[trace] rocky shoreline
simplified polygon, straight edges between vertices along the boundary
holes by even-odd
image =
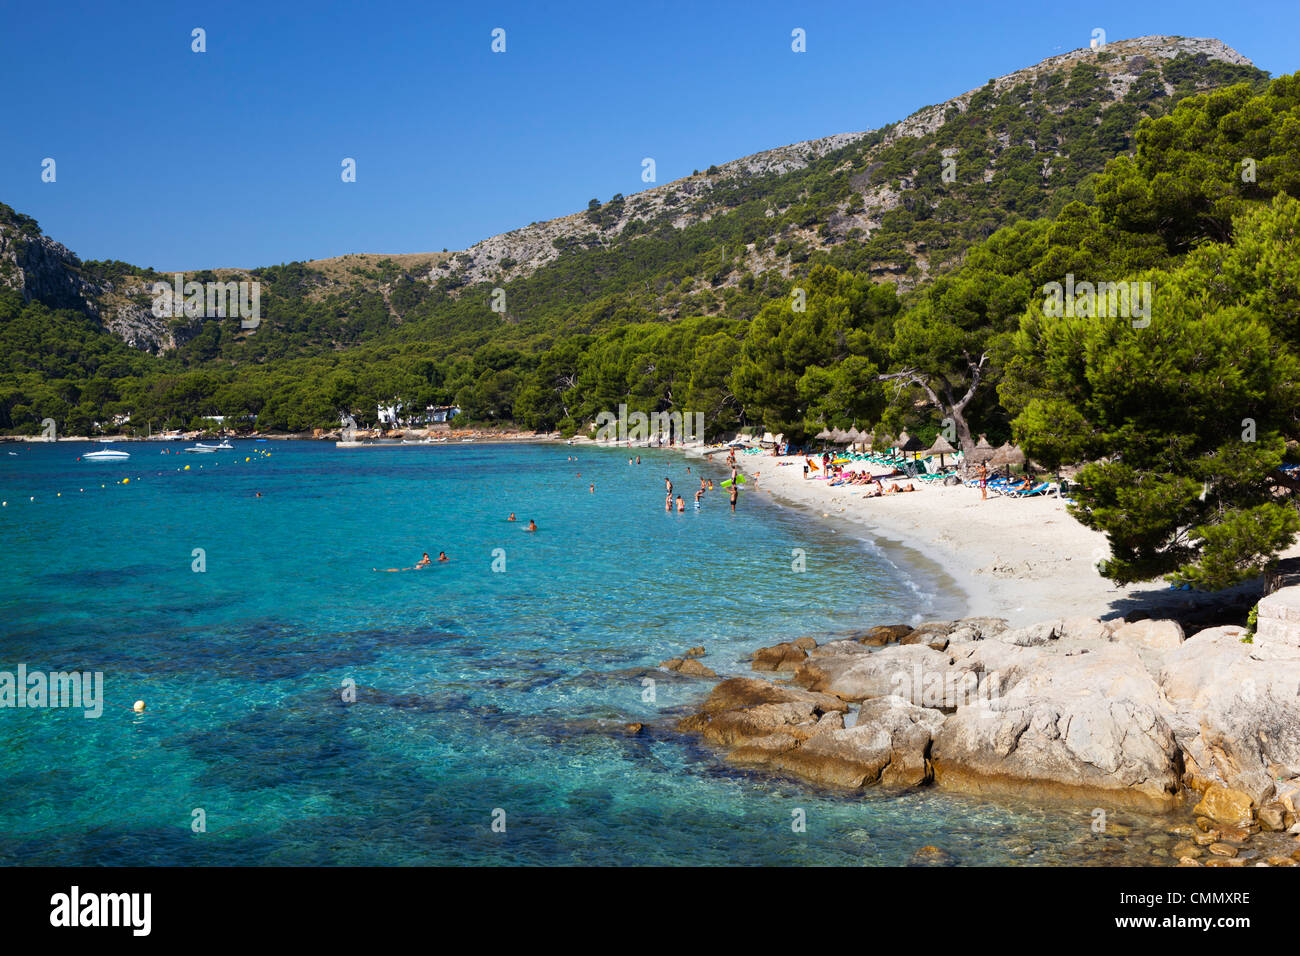
[[[873,627],[820,642],[811,636],[760,649],[752,657],[751,670],[774,678],[731,676],[718,682],[700,710],[677,721],[677,730],[723,750],[732,765],[791,775],[820,787],[840,789],[929,787],[972,795],[1091,806],[1094,819],[1125,810],[1170,813],[1169,844],[1152,852],[1184,866],[1291,866],[1300,863],[1300,647],[1279,639],[1246,644],[1244,627],[1209,627],[1188,638],[1173,620],[1103,621],[1091,618],[1059,618],[1016,629],[999,617]],[[696,661],[703,647],[661,665],[684,676],[717,677]],[[1298,598],[1279,592],[1275,606],[1290,607]]]

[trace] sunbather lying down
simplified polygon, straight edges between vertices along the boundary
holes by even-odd
[[[917,490],[915,486],[910,482],[905,486],[899,483],[892,484],[884,490],[884,494],[890,494],[912,492]]]

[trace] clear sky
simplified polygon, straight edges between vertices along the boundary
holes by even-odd
[[[86,259],[115,258],[157,268],[247,267],[360,252],[397,253],[463,248],[489,235],[582,209],[590,199],[641,190],[642,158],[655,158],[658,184],[766,148],[840,132],[875,128],[1057,53],[1087,46],[1095,27],[1114,40],[1150,34],[1217,37],[1275,76],[1300,70],[1300,4],[1297,0],[1140,2],[853,2],[509,3],[363,2],[343,3],[210,2],[38,3],[0,0],[0,66],[5,99],[0,130],[0,200],[39,220],[44,231]],[[343,158],[356,159],[356,183],[341,182]],[[207,53],[190,51],[195,27],[205,29]],[[806,30],[806,53],[791,51],[794,28]],[[492,30],[505,29],[506,52],[492,53]],[[56,182],[42,182],[42,161],[54,158]]]

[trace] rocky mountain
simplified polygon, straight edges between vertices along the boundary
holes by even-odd
[[[166,320],[152,315],[147,276],[137,276],[134,267],[115,280],[90,269],[73,253],[60,243],[44,235],[35,220],[0,203],[0,288],[16,289],[26,301],[38,300],[51,307],[82,311],[130,346],[155,353],[173,347],[178,344]]]
[[[32,219],[0,206],[0,284],[52,306],[79,308],[122,341],[155,354],[200,348],[196,361],[221,356],[233,361],[329,352],[379,338],[435,335],[452,349],[493,336],[544,337],[559,324],[594,332],[617,315],[672,320],[692,314],[750,318],[762,301],[765,274],[787,282],[819,260],[909,289],[959,262],[966,248],[1014,220],[1052,215],[1071,200],[1090,198],[1088,180],[1113,156],[1132,149],[1131,136],[1142,117],[1160,114],[1185,94],[1264,77],[1244,56],[1217,40],[1151,36],[1071,51],[1001,77],[877,130],[842,133],[756,153],[637,193],[590,204],[587,210],[485,239],[460,253],[384,257],[355,255],[262,270],[185,273],[185,279],[260,279],[267,321],[252,340],[235,328],[205,331],[205,320],[159,319],[150,312],[152,282],[172,278],[119,262],[86,263],[41,233]],[[459,302],[485,300],[496,286],[509,287],[510,310],[503,316]],[[590,317],[570,318],[592,303],[602,303]]]
[[[779,177],[808,168],[815,161],[878,134],[860,157],[846,157],[842,172],[870,168],[879,155],[902,140],[919,141],[969,113],[977,96],[999,96],[1020,87],[1038,85],[1068,74],[1078,64],[1094,65],[1106,78],[1089,108],[1101,112],[1109,105],[1125,101],[1138,82],[1160,64],[1182,58],[1201,66],[1211,61],[1248,68],[1254,67],[1246,57],[1216,39],[1151,36],[1107,44],[1103,50],[1079,49],[998,78],[940,104],[919,109],[904,120],[881,130],[843,133],[759,152],[626,197],[617,196],[593,215],[596,210],[538,223],[485,239],[429,272],[433,280],[455,275],[464,284],[511,279],[526,275],[553,261],[567,248],[616,245],[634,223],[643,225],[632,236],[666,222],[679,230],[729,211],[724,187],[758,178]],[[815,247],[827,246],[858,228],[866,238],[881,227],[883,214],[902,205],[907,188],[921,173],[914,165],[901,183],[872,181],[871,177],[855,176],[854,191],[862,199],[859,205],[847,196],[836,211],[836,219],[829,234],[803,229],[797,236]],[[1051,174],[1051,160],[1062,158],[1062,142],[1030,141],[1029,146],[1044,158],[1046,176]],[[746,265],[754,272],[789,264],[751,249]],[[1150,76],[1160,95],[1174,97],[1177,85],[1164,75]],[[999,173],[995,156],[977,174],[987,183]],[[1080,105],[1064,101],[1047,107],[1058,116]],[[1013,144],[1002,134],[999,145],[1005,150]],[[959,150],[949,149],[943,155],[956,156]]]

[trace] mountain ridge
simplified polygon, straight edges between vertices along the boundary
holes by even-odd
[[[693,243],[701,250],[660,254],[686,261],[656,280],[649,307],[668,321],[685,313],[752,315],[749,306],[732,309],[745,278],[771,275],[787,281],[817,255],[909,289],[959,259],[965,246],[1011,220],[1049,213],[1052,190],[1065,187],[1064,197],[1126,141],[1143,111],[1157,110],[1179,92],[1179,62],[1188,93],[1213,86],[1211,62],[1224,65],[1226,79],[1252,76],[1250,60],[1218,39],[1147,36],[1056,54],[875,130],[841,133],[763,150],[633,194],[590,204],[588,209],[484,238],[464,251],[386,256],[358,253],[297,264],[293,293],[302,306],[338,301],[342,322],[357,297],[378,297],[393,329],[402,327],[430,301],[450,307],[471,289],[517,284],[568,263],[586,278],[569,291],[594,299],[612,271],[661,247]],[[32,219],[10,211],[0,215],[0,283],[52,306],[79,308],[130,346],[157,354],[181,349],[202,331],[198,324],[151,314],[151,285],[173,275],[117,262],[83,263],[62,244],[42,235]],[[1114,128],[1103,146],[1077,162],[1066,140],[1086,136],[1109,123]],[[949,188],[939,178],[939,158],[978,164],[977,174]],[[281,268],[187,270],[185,279],[259,278]],[[530,322],[528,298],[511,294],[510,324]],[[250,337],[228,334],[231,349]],[[415,306],[411,310],[394,304],[394,294]],[[337,337],[313,346],[338,348]],[[990,127],[980,135],[971,132],[980,122]],[[696,235],[716,221],[712,236]]]

